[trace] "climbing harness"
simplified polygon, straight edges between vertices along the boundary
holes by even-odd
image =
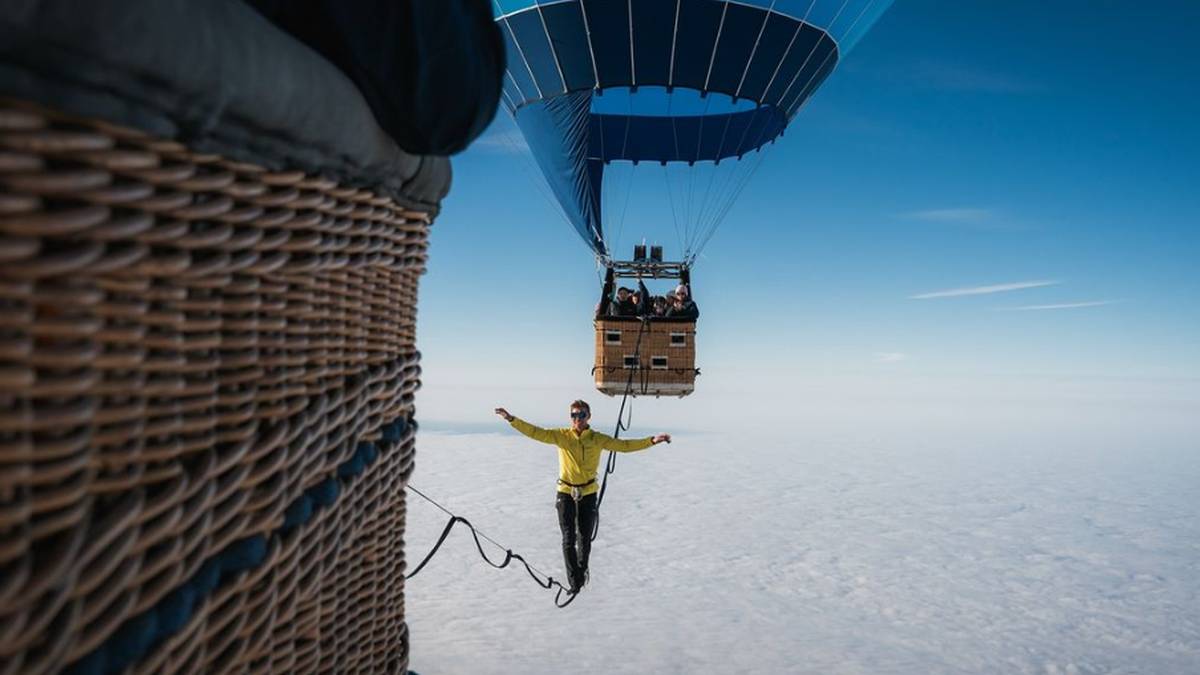
[[[582,490],[588,486],[593,484],[596,482],[594,478],[584,483],[576,484],[565,481],[560,478],[558,481],[559,484],[570,488],[570,493],[574,501],[578,503],[582,496]]]

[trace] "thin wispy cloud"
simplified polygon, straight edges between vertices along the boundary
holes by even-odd
[[[507,154],[519,154],[529,152],[529,147],[525,139],[515,132],[495,131],[486,134],[475,141],[471,147],[479,149],[487,152]]]
[[[930,86],[946,90],[1004,94],[1022,94],[1040,92],[1044,87],[1038,84],[1011,74],[976,66],[940,61],[925,61],[919,64],[915,74]]]
[[[894,363],[907,360],[908,356],[907,354],[898,352],[878,352],[873,355],[876,363]]]
[[[889,72],[918,87],[947,91],[994,94],[1030,94],[1045,91],[1044,85],[1017,75],[979,65],[935,59],[921,59],[911,62],[897,62],[889,67]]]
[[[955,288],[929,292],[908,296],[908,299],[920,300],[929,299],[993,294],[1033,288],[1044,287],[1061,283],[1055,280],[1032,280],[1000,284]]]
[[[952,206],[954,207],[931,208],[896,214],[898,218],[910,221],[982,231],[995,232],[1014,232],[1028,229],[1028,225],[1015,221],[997,210],[975,206]]]
[[[830,99],[822,100],[822,105],[810,109],[806,108],[806,126],[834,132],[842,136],[849,135],[878,137],[892,137],[901,133],[887,116],[869,114],[854,106],[842,105]]]
[[[1031,305],[1003,308],[999,308],[1006,311],[1034,311],[1055,310],[1094,307],[1114,304],[1117,301],[1111,300],[1101,300],[1099,301],[1092,301],[1065,303]]]
[[[948,223],[978,225],[987,223],[993,219],[995,214],[991,210],[982,208],[941,208],[937,209],[927,209],[901,214],[906,218],[938,223]]]

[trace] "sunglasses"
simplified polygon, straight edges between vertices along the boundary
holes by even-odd
[[[569,414],[572,419],[586,419],[589,417],[589,413],[585,411],[574,411]]]

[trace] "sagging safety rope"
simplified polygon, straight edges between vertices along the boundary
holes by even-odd
[[[521,563],[529,575],[538,585],[547,590],[557,588],[554,600],[556,607],[563,608],[567,606],[575,599],[577,594],[549,575],[539,570],[528,562],[525,558],[480,531],[466,519],[453,513],[440,504],[411,485],[406,485],[407,488],[450,516],[447,523],[435,544],[413,571],[405,575],[406,580],[413,578],[429,563],[445,541],[456,524],[461,523],[470,529],[480,556],[486,563],[497,569],[504,569],[514,560]],[[488,557],[482,546],[481,537],[504,551],[506,557],[498,564]]]
[[[554,601],[557,608],[566,608],[578,596],[579,590],[573,591],[551,576],[533,566],[523,557],[480,531],[466,519],[454,513],[408,483],[405,487],[448,515],[449,519],[437,541],[413,571],[405,575],[406,580],[411,579],[421,572],[439,550],[457,524],[461,523],[470,529],[481,558],[489,565],[497,569],[502,569],[510,565],[513,560],[520,562],[533,580],[545,590],[556,589]],[[632,420],[632,404],[629,402],[629,419],[624,421],[626,406],[632,391],[634,374],[641,368],[631,369],[623,397],[613,435],[617,439],[622,430],[628,430]],[[616,453],[610,450],[597,499],[595,521],[590,537],[593,542],[596,538],[599,530],[599,510],[605,495],[608,477],[615,471],[615,461]],[[484,551],[481,538],[505,552],[504,560],[498,563],[489,558]],[[648,320],[643,318],[635,346],[634,357],[640,365],[640,345]]]

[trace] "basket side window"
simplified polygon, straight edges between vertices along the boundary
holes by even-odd
[[[670,335],[670,347],[683,347],[687,345],[686,333],[680,332],[672,332]]]
[[[607,345],[621,345],[621,330],[605,330],[604,339],[604,343]]]
[[[665,356],[651,356],[651,368],[657,370],[666,370],[668,367],[668,358]]]
[[[638,367],[638,360],[637,356],[633,355],[624,355],[624,368],[629,369]]]

